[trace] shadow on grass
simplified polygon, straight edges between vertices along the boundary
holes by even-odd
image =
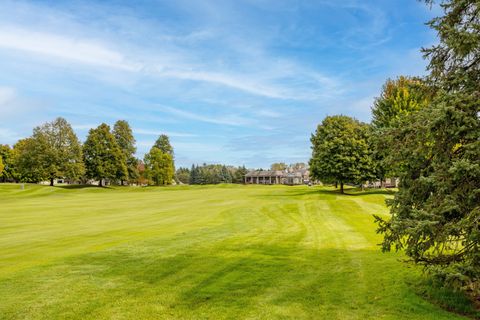
[[[113,187],[109,186],[87,185],[89,184],[78,184],[72,185],[74,184],[70,185],[59,185],[53,186],[56,188],[69,190],[82,189],[114,189]]]
[[[294,187],[290,189],[281,189],[277,192],[273,193],[255,195],[254,197],[266,198],[289,197],[293,197],[312,196],[316,195],[337,196],[354,196],[377,195],[394,195],[396,191],[389,189],[366,189],[362,191],[360,188],[346,188],[344,194],[340,193],[340,189],[312,187],[308,189],[303,188],[300,190]]]
[[[31,294],[37,305],[43,305],[42,309],[34,309],[37,316],[53,306],[38,299],[47,299],[43,291],[46,285],[41,279],[48,282],[49,296],[61,296],[57,304],[65,304],[64,309],[74,308],[74,314],[81,315],[84,308],[95,314],[91,302],[91,296],[94,291],[97,307],[101,312],[114,301],[117,309],[127,314],[132,304],[149,301],[178,318],[241,318],[284,317],[317,318],[322,315],[331,318],[369,318],[375,315],[386,314],[398,318],[421,319],[451,319],[453,315],[423,299],[417,292],[424,287],[417,268],[412,268],[398,262],[397,255],[381,253],[375,250],[311,249],[294,245],[270,245],[262,243],[243,244],[234,242],[219,242],[203,248],[187,245],[174,255],[162,254],[159,248],[168,247],[168,243],[160,241],[143,245],[140,250],[128,247],[88,254],[67,259],[58,266],[38,268],[40,274],[29,270],[24,277],[0,282],[0,292],[9,292],[9,284],[17,294]],[[28,299],[18,295],[10,307],[19,313],[28,309]],[[68,291],[64,290],[65,284],[69,286]],[[429,287],[424,290],[436,290]]]

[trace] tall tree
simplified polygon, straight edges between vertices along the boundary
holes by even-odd
[[[127,176],[127,168],[124,154],[120,148],[114,136],[110,131],[110,127],[103,123],[95,129],[91,129],[84,144],[84,160],[86,168],[86,174],[88,178],[99,180],[99,184],[101,187],[104,179],[109,179],[114,180],[121,176]]]
[[[75,179],[80,177],[84,172],[84,166],[82,160],[82,149],[79,141],[68,122],[62,118],[58,118],[53,121],[46,123],[34,129],[32,137],[25,141],[26,143],[22,145],[22,159],[20,159],[19,165],[25,176],[35,177],[42,180],[50,179],[50,185],[53,186],[55,178],[63,177],[61,178]],[[28,174],[29,170],[36,172],[32,175]]]
[[[368,143],[368,125],[362,123],[355,119],[342,115],[326,117],[323,121],[317,128],[316,133],[311,137],[312,147],[312,157],[310,161],[310,170],[312,178],[329,182],[339,182],[341,189],[341,193],[344,193],[344,183],[358,183],[369,179],[372,174],[372,161]]]
[[[174,174],[173,162],[172,157],[170,154],[162,152],[161,150],[154,146],[145,156],[144,163],[145,161],[145,168],[147,176],[153,183],[155,185],[168,185],[172,183]]]
[[[404,127],[407,115],[414,113],[427,106],[431,101],[433,94],[433,89],[429,88],[425,81],[419,78],[401,76],[394,80],[388,79],[384,85],[380,96],[376,98],[372,110],[373,117],[372,122],[372,132],[370,142],[373,154],[375,169],[375,175],[382,183],[387,176],[392,176],[399,175],[397,171],[399,164],[397,153],[397,143],[394,138],[394,132],[398,129]]]
[[[2,181],[5,182],[9,181],[12,182],[12,181],[16,181],[18,177],[15,166],[15,157],[14,150],[8,145],[0,145],[0,157],[2,157],[4,166],[4,170],[3,171],[0,175]]]
[[[2,157],[0,155],[0,176],[2,176],[4,168],[5,168]]]
[[[126,162],[125,165],[127,168],[127,176],[123,176],[124,172],[119,170],[119,175],[117,178],[121,181],[121,185],[123,185],[125,180],[136,180],[139,176],[137,165],[138,167],[138,161],[134,155],[136,151],[135,142],[136,142],[131,128],[128,122],[124,120],[118,120],[114,125],[113,130],[113,134],[124,156]]]
[[[170,143],[169,138],[167,135],[163,134],[161,135],[160,135],[154,144],[154,147],[158,148],[160,150],[164,153],[166,153],[172,156],[173,159],[174,155],[174,151],[173,148]]]
[[[13,149],[13,161],[15,164],[18,181],[24,182],[37,183],[48,179],[48,173],[43,165],[38,165],[44,160],[44,151],[38,147],[42,147],[46,144],[39,144],[33,137],[18,140]]]
[[[405,163],[401,171],[401,186],[391,205],[391,216],[389,220],[378,217],[379,231],[384,234],[383,249],[388,251],[393,247],[404,250],[415,262],[423,264],[447,284],[462,288],[478,299],[480,295],[480,119],[480,6],[477,0],[442,0],[443,16],[431,20],[430,26],[437,31],[440,40],[439,44],[423,51],[430,60],[428,79],[436,90],[434,98],[429,107],[411,117],[404,128],[398,130],[397,141],[399,159]]]

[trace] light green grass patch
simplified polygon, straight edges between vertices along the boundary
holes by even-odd
[[[392,195],[382,193],[341,195],[332,189],[319,187],[251,186],[189,186],[162,188],[65,188],[28,185],[24,191],[17,185],[0,185],[0,319],[302,319],[455,319],[460,318],[423,299],[412,284],[422,279],[419,270],[399,261],[403,256],[394,253],[382,254],[377,245],[381,239],[375,232],[372,214],[388,214],[383,200]]]

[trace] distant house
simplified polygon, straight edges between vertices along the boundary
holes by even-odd
[[[252,171],[248,172],[245,176],[245,184],[264,184],[269,185],[273,184],[296,185],[307,184],[310,182],[309,177],[309,169],[304,169],[294,170],[290,169],[290,170],[281,171],[269,170],[262,170]]]

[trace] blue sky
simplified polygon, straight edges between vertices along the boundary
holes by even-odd
[[[267,167],[273,162],[307,162],[310,155],[310,134],[326,115],[345,114],[370,122],[370,107],[386,79],[400,75],[424,75],[426,63],[418,50],[436,43],[436,35],[424,23],[438,13],[416,0],[339,1],[223,0],[119,1],[16,1],[0,0],[0,143],[12,144],[17,140],[30,135],[33,127],[61,115],[71,123],[82,142],[89,129],[103,122],[112,125],[118,119],[129,120],[137,140],[138,156],[142,158],[160,133],[168,134],[175,150],[177,166],[189,166],[193,163],[222,163],[252,167]]]

